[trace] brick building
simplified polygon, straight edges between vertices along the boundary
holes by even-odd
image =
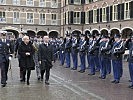
[[[110,33],[108,34],[120,33],[125,37],[132,33],[133,29],[133,0],[0,0],[0,29],[2,30],[6,30],[9,32],[13,32],[17,37],[19,33],[19,32],[24,31],[31,35],[48,34],[51,36],[64,36],[65,32],[74,33],[76,32],[78,34],[83,33],[87,34],[88,33],[98,33],[96,32],[103,34]]]

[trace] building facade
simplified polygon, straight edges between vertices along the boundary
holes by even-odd
[[[61,32],[65,32],[66,30],[71,33],[75,33],[76,32],[80,34],[80,33],[84,33],[86,34],[91,33],[91,34],[95,33],[106,34],[108,33],[112,35],[118,33],[122,34],[123,37],[127,37],[132,33],[133,29],[133,0],[62,0],[61,2],[61,6],[63,7],[61,11],[61,19],[65,19],[63,21],[61,20]],[[65,15],[65,18],[64,17]]]
[[[6,30],[10,32],[14,32],[16,36],[17,36],[19,32],[23,31],[28,33],[32,35],[43,34],[52,33],[60,33],[60,0],[0,0],[0,29],[2,30]]]
[[[133,29],[133,0],[0,0],[0,29],[2,30],[6,30],[10,32],[13,32],[17,37],[19,33],[19,32],[24,31],[31,35],[48,34],[52,36],[64,36],[66,32],[73,33],[81,34],[82,33],[86,34],[91,33],[91,34],[96,33],[105,34],[109,33],[110,34],[120,33],[125,37],[132,33]]]

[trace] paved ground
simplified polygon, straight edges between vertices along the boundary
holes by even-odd
[[[47,86],[43,83],[42,82],[38,82],[36,78],[36,74],[33,70],[30,81],[31,84],[28,87],[26,84],[22,83],[19,82],[19,71],[18,64],[16,59],[13,59],[12,64],[12,71],[9,71],[9,78],[8,82],[7,87],[3,88],[0,88],[0,100],[133,100],[133,90],[127,88],[130,83],[128,82],[129,78],[127,63],[124,63],[124,74],[121,80],[121,83],[116,85],[109,82],[112,80],[112,75],[109,75],[106,80],[102,80],[98,78],[99,74],[98,72],[95,76],[88,76],[88,68],[85,73],[80,73],[77,71],[72,71],[69,69],[64,68],[63,66],[59,66],[59,62],[57,61],[51,71],[50,84],[51,85]]]

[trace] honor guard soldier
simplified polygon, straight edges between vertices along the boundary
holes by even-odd
[[[11,60],[11,57],[13,52],[13,48],[11,48],[10,41],[6,39],[6,32],[4,31],[1,32],[0,48],[0,61],[1,75],[1,83],[2,87],[5,87],[7,83],[6,84],[7,79],[7,75],[9,67],[9,60]]]
[[[111,44],[110,46],[109,41],[109,37],[106,35],[104,35],[101,40],[100,42],[99,53],[100,62],[101,68],[101,76],[98,78],[105,79],[108,72],[108,62],[110,64],[109,60],[110,61],[109,57],[110,57]]]
[[[113,79],[112,83],[118,84],[120,80],[120,79],[122,76],[122,71],[123,73],[122,66],[123,66],[122,63],[122,59],[124,52],[123,40],[122,42],[121,37],[119,34],[117,34],[114,36],[115,40],[115,41],[112,48],[111,52],[112,64],[113,68],[113,72],[114,80]]]
[[[85,62],[86,54],[86,48],[87,44],[86,46],[85,34],[81,34],[81,37],[79,46],[79,50],[80,62],[81,62],[80,67],[81,69],[79,71],[80,73],[84,73],[86,68],[86,60]]]
[[[51,42],[50,40],[50,43],[53,47],[53,57],[54,63],[56,61],[57,57],[57,42],[55,38],[52,38]]]
[[[73,67],[72,70],[77,70],[78,64],[78,41],[77,36],[78,35],[74,34],[72,36],[72,46],[71,51],[73,63]]]
[[[131,81],[131,85],[129,85],[129,88],[133,89],[133,35],[132,35],[130,40],[129,38],[126,42],[125,46],[128,50],[129,48],[129,56],[128,60],[129,72]]]
[[[60,64],[61,65],[63,66],[64,65],[65,57],[65,42],[63,38],[64,37],[60,37],[59,50],[59,52]]]
[[[95,37],[96,41],[94,48],[95,47],[94,51],[95,57],[95,58],[96,72],[99,72],[100,70],[100,64],[99,59],[100,61],[98,54],[99,56],[99,49],[100,43],[99,43],[101,39],[100,34],[98,33],[96,34],[95,35],[96,39]]]
[[[66,68],[70,68],[71,63],[71,59],[70,56],[72,44],[70,34],[66,34],[66,38],[65,47],[65,52],[66,64]]]
[[[95,52],[94,54],[95,46],[94,48],[96,41],[95,36],[90,36],[88,47],[88,53],[89,59],[88,64],[89,62],[90,71],[88,75],[95,75]]]

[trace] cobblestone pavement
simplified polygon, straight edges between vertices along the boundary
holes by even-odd
[[[66,66],[59,66],[59,62],[57,61],[51,71],[50,81],[50,85],[48,86],[43,83],[45,82],[39,82],[36,77],[36,72],[34,71],[32,71],[30,82],[31,83],[28,87],[26,84],[22,83],[20,83],[19,78],[19,71],[17,59],[13,59],[11,63],[12,63],[12,70],[9,71],[8,76],[8,82],[7,87],[3,88],[0,87],[0,100],[133,100],[133,94],[132,96],[133,90],[127,88],[130,83],[128,82],[129,78],[127,63],[124,63],[124,74],[121,80],[120,84],[113,84],[110,82],[112,79],[113,78],[112,75],[107,76],[107,79],[103,80],[99,79],[99,73],[98,73],[94,76],[88,76],[88,68],[85,73],[80,73],[77,71],[73,71],[69,69],[63,68]]]

